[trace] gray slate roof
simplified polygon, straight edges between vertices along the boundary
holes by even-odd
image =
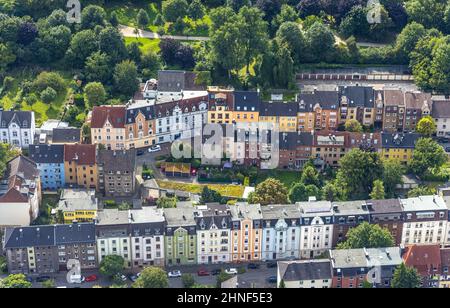
[[[432,110],[431,114],[433,118],[450,118],[450,101],[434,101],[432,106]]]
[[[300,261],[282,261],[278,262],[279,269],[281,278],[285,281],[299,281],[318,280],[331,279],[332,277],[331,262],[328,260],[304,260]]]
[[[60,164],[64,163],[64,145],[58,145],[29,145],[29,155],[31,159],[37,163],[46,164],[52,163],[56,163]]]
[[[69,143],[80,142],[81,138],[81,129],[77,128],[55,128],[53,130],[52,143],[62,143],[60,144]]]
[[[7,128],[11,123],[15,123],[22,128],[31,128],[32,123],[32,111],[0,111],[0,128]]]

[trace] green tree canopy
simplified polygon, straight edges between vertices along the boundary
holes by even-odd
[[[132,286],[134,288],[168,288],[169,284],[166,272],[162,269],[158,267],[146,267],[141,273],[139,277],[136,281]]]
[[[101,274],[107,276],[111,278],[121,274],[124,268],[125,262],[124,258],[118,255],[106,255],[102,260],[100,264],[99,270]]]
[[[431,116],[428,115],[421,118],[417,124],[416,131],[422,135],[426,137],[431,137],[436,131],[436,124],[434,120]]]
[[[169,22],[174,22],[180,17],[182,18],[187,15],[188,10],[188,6],[189,6],[186,0],[166,0],[162,2],[162,13],[163,15],[165,20]]]
[[[420,288],[421,278],[420,276],[415,268],[407,267],[403,262],[402,264],[398,266],[394,273],[393,278],[391,282],[391,287],[394,288]]]
[[[137,14],[136,19],[137,23],[140,28],[146,28],[150,21],[149,17],[147,13],[144,9],[140,9]]]
[[[409,166],[416,175],[421,176],[428,172],[432,169],[441,167],[447,160],[447,156],[443,148],[437,142],[430,138],[420,138],[417,142],[414,149],[412,158]]]
[[[391,159],[383,160],[383,174],[382,178],[384,185],[385,189],[386,197],[391,198],[394,196],[395,189],[397,184],[402,184],[402,177],[405,172],[405,167],[397,160]]]
[[[370,194],[370,198],[374,200],[381,200],[385,198],[385,191],[383,181],[379,180],[375,180],[373,184],[372,192]]]
[[[263,182],[257,185],[255,191],[251,198],[250,203],[265,205],[272,204],[288,204],[288,195],[287,188],[279,180],[272,178],[268,178]]]
[[[388,229],[382,228],[378,225],[371,224],[364,222],[355,228],[349,230],[346,236],[348,239],[344,242],[338,244],[337,249],[347,249],[370,248],[390,247],[394,246],[394,239]]]
[[[363,130],[363,128],[360,122],[354,119],[350,119],[345,122],[345,130],[349,132],[362,132]]]
[[[137,67],[135,63],[129,60],[125,60],[118,64],[116,66],[114,70],[114,80],[115,90],[120,94],[125,95],[129,97],[133,95],[139,88],[139,82],[138,78]]]
[[[84,97],[89,106],[97,106],[105,103],[107,94],[106,93],[105,89],[102,83],[98,82],[90,82],[85,86],[84,91]]]
[[[31,288],[32,284],[28,281],[26,280],[26,276],[23,274],[12,274],[1,280],[0,281],[0,288]]]

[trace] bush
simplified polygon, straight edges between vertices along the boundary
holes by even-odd
[[[65,88],[65,84],[64,80],[58,73],[50,72],[43,72],[38,75],[33,83],[33,87],[35,91],[40,93],[41,92],[49,87],[53,88],[56,92],[59,92],[64,90]]]
[[[182,274],[182,276],[181,278],[184,288],[190,288],[195,285],[195,280],[192,274]]]
[[[3,91],[9,91],[12,87],[14,83],[15,79],[14,78],[10,76],[6,76],[3,81]]]
[[[46,88],[46,89],[42,91],[40,95],[41,99],[44,103],[50,103],[54,101],[56,99],[57,93],[53,88],[49,87]]]
[[[105,207],[114,207],[116,206],[116,202],[113,200],[106,200],[103,202]]]
[[[74,101],[75,106],[82,108],[86,107],[85,106],[85,103],[83,94],[75,94],[73,98],[74,99],[73,103]]]
[[[246,271],[247,270],[243,267],[239,267],[241,268],[238,268],[238,274],[244,274]]]

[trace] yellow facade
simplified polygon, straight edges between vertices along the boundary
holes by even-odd
[[[92,188],[98,189],[98,172],[96,164],[90,165],[79,165],[74,161],[64,161],[65,173],[65,180],[67,184],[71,184],[79,186],[79,187]]]
[[[297,118],[296,116],[292,117],[282,116],[278,118],[279,124],[280,133],[281,132],[296,132],[297,130]]]
[[[125,125],[127,142],[126,141],[126,146],[128,149],[137,148],[149,147],[155,144],[156,140],[156,136],[155,127],[156,127],[155,120],[146,120],[145,116],[140,112],[136,117],[134,123]]]
[[[240,223],[240,230],[232,230],[232,243],[233,247],[232,254],[232,262],[244,262],[261,260],[262,238],[262,229],[253,228],[253,221],[250,219],[243,219]]]
[[[233,114],[233,118],[234,122],[238,123],[253,122],[258,122],[259,120],[259,112],[238,111],[237,112],[236,110]]]
[[[309,132],[315,129],[315,114],[312,112],[299,112],[297,116],[298,120],[298,130],[302,132]]]
[[[411,148],[382,148],[381,153],[383,158],[388,159],[392,159],[400,162],[403,164],[407,164],[412,158],[413,153],[413,149]]]
[[[91,210],[78,210],[76,211],[67,211],[63,213],[64,221],[65,224],[70,224],[75,220],[79,222],[92,222],[95,218],[97,214],[97,211]]]
[[[212,111],[211,108],[208,112],[208,123],[227,124],[232,124],[233,118],[233,111],[228,108],[225,106],[218,106],[213,109]]]

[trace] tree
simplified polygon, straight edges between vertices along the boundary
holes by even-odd
[[[365,199],[372,190],[372,186],[374,181],[381,178],[383,170],[383,166],[379,154],[375,152],[367,152],[356,149],[351,149],[340,161],[340,168],[337,174],[337,180],[342,189],[345,189],[347,195],[352,197],[352,199],[362,198]]]
[[[101,274],[107,276],[111,278],[121,274],[124,268],[125,261],[124,258],[118,255],[107,255],[101,261],[99,270]]]
[[[65,82],[63,78],[58,73],[52,72],[48,72],[44,71],[39,74],[33,82],[32,86],[34,91],[39,92],[41,92],[49,87],[53,88],[57,93],[62,92],[65,88]]]
[[[139,82],[138,77],[137,68],[134,62],[126,60],[116,65],[114,72],[114,83],[116,91],[121,94],[129,97],[133,95],[139,88]]]
[[[133,61],[137,64],[139,65],[141,60],[142,54],[140,48],[140,47],[142,44],[138,41],[134,41],[132,42],[126,46],[127,50],[128,58]]]
[[[370,194],[370,198],[374,200],[381,200],[385,198],[385,191],[383,181],[379,180],[375,180],[373,184],[372,192]]]
[[[158,26],[163,26],[165,22],[163,17],[162,15],[158,13],[155,18],[153,22],[153,25]]]
[[[303,34],[298,23],[290,21],[282,23],[281,25],[276,33],[275,37],[278,43],[281,44],[285,43],[291,53],[291,57],[297,65],[301,62],[305,48],[305,39]]]
[[[132,288],[168,288],[169,284],[166,272],[162,269],[158,267],[146,267],[141,273],[138,279],[133,283]]]
[[[333,202],[339,199],[339,191],[335,184],[332,182],[327,182],[322,188],[322,199],[325,200]]]
[[[226,5],[231,8],[234,12],[238,12],[243,6],[250,6],[250,1],[248,0],[226,0]]]
[[[405,61],[408,61],[410,53],[413,51],[417,43],[420,39],[426,35],[426,30],[424,26],[416,22],[412,22],[405,26],[405,27],[397,37],[395,45],[395,48],[397,51]]]
[[[353,7],[347,14],[340,24],[340,33],[346,37],[354,36],[360,38],[366,38],[369,33],[369,24],[367,20],[367,16],[368,12],[367,8],[359,5]]]
[[[309,196],[307,195],[306,190],[306,186],[302,183],[295,183],[291,189],[290,189],[288,197],[291,203],[294,203],[304,201],[308,201]]]
[[[258,203],[262,205],[275,204],[284,204],[288,203],[288,195],[287,188],[280,181],[273,178],[269,178],[264,181],[256,186],[255,192],[250,202],[255,204]]]
[[[158,70],[161,68],[161,63],[160,58],[154,51],[150,50],[141,55],[140,67],[142,68],[143,72],[144,77],[149,78],[156,75]],[[147,76],[145,73],[144,75],[144,71],[147,71]]]
[[[412,189],[408,191],[407,197],[410,198],[411,198],[428,195],[434,195],[436,192],[437,191],[433,188],[425,186],[419,186],[417,187]]]
[[[382,228],[378,225],[373,225],[366,222],[364,222],[356,227],[349,230],[346,236],[347,240],[338,244],[337,249],[350,249],[373,248],[390,247],[394,246],[394,239],[388,229]]]
[[[276,15],[280,13],[281,9],[281,1],[277,0],[257,0],[255,6],[259,9],[264,13],[264,20],[270,23]]]
[[[277,31],[278,29],[283,23],[288,22],[298,22],[299,18],[297,11],[294,8],[287,4],[282,4],[281,9],[279,14],[273,18],[271,25],[273,30],[273,32]]]
[[[28,45],[30,44],[37,38],[38,34],[38,30],[36,24],[32,22],[25,22],[20,25],[20,26],[18,34],[18,43],[22,44],[23,45]]]
[[[66,55],[71,62],[78,67],[82,67],[89,56],[96,51],[98,51],[98,37],[96,33],[92,30],[86,30],[78,32],[72,36],[72,39],[70,43],[70,46],[66,54]]]
[[[423,25],[424,27],[429,28],[439,28],[443,26],[444,15],[446,6],[447,0],[410,0],[405,3],[406,11],[408,15],[408,19]]]
[[[416,129],[417,132],[426,137],[431,137],[436,131],[436,124],[433,118],[432,117],[428,115],[421,118],[418,123]]]
[[[168,197],[162,197],[157,200],[156,204],[158,208],[176,208],[177,203],[177,199],[176,197],[172,198]]]
[[[48,104],[55,100],[57,96],[57,92],[52,88],[50,87],[48,87],[40,93],[40,96],[43,102]]]
[[[127,57],[127,50],[123,38],[118,29],[112,27],[108,27],[101,30],[98,37],[99,43],[99,51],[104,53],[108,55],[113,63],[119,62],[123,60]]]
[[[437,142],[430,138],[420,138],[416,143],[412,158],[409,166],[414,173],[419,176],[423,175],[427,172],[429,172],[433,169],[441,167],[447,160],[447,156],[443,148]]]
[[[223,198],[220,193],[217,192],[217,191],[209,189],[209,187],[208,186],[204,186],[202,190],[201,197],[201,202],[204,203],[214,203],[221,202]]]
[[[150,21],[149,17],[147,13],[144,9],[140,9],[138,13],[136,18],[138,26],[141,28],[146,28]]]
[[[3,175],[6,169],[6,163],[13,158],[19,155],[20,153],[17,149],[11,148],[13,147],[9,144],[5,143],[0,143],[0,175]]]
[[[363,128],[360,122],[355,119],[350,119],[345,122],[345,130],[349,132],[362,132],[363,130]]]
[[[5,72],[6,68],[16,60],[16,57],[14,53],[11,48],[7,45],[2,43],[0,43],[0,75],[4,70]]]
[[[416,269],[412,267],[408,267],[403,263],[397,267],[394,273],[393,278],[391,282],[391,287],[394,288],[419,288],[421,283],[421,278]]]
[[[384,185],[386,197],[390,198],[394,196],[394,192],[397,185],[402,183],[402,177],[405,172],[405,167],[397,160],[391,159],[383,160],[383,174],[382,178]]]
[[[119,24],[119,20],[116,12],[114,11],[112,12],[111,12],[109,20],[110,24],[114,27],[117,27]]]
[[[102,83],[98,82],[90,82],[85,86],[84,91],[84,98],[90,107],[96,106],[100,105],[106,102],[106,92]]]
[[[217,276],[216,282],[216,286],[217,288],[221,288],[222,283],[230,279],[232,276],[226,273],[222,270]]]
[[[193,275],[191,274],[182,274],[181,278],[183,285],[184,288],[190,288],[195,285],[195,280]]]
[[[69,26],[69,24],[67,20],[67,14],[64,10],[60,9],[56,9],[58,10],[51,11],[53,12],[48,16],[46,20],[48,24],[50,27],[65,26]]]
[[[0,281],[0,288],[30,288],[32,287],[32,283],[26,280],[26,276],[23,274],[12,274],[1,280]]]
[[[49,55],[52,60],[61,59],[65,54],[70,45],[71,40],[72,36],[71,30],[66,26],[61,25],[59,26],[53,27],[45,31],[40,31],[38,40],[42,47],[46,49],[49,53]]]
[[[165,20],[169,22],[175,22],[179,17],[184,18],[187,14],[188,8],[188,4],[186,0],[166,0],[162,2],[162,13],[164,17]]]
[[[188,9],[188,13],[189,17],[195,20],[202,19],[205,13],[205,8],[201,1],[199,0],[193,0],[189,5]]]
[[[111,67],[111,60],[109,56],[105,53],[98,51],[92,54],[86,59],[85,68],[85,74],[87,81],[96,81],[101,82],[106,84],[111,82],[112,77],[113,73],[113,69]]]
[[[285,283],[283,279],[281,279],[279,286],[279,288],[286,288],[286,287]]]
[[[250,72],[250,63],[266,49],[268,40],[267,33],[267,23],[263,21],[261,12],[256,8],[244,6],[240,10],[238,14],[239,26],[239,36],[236,38],[242,46],[243,57],[246,69],[246,75],[249,76]]]
[[[56,286],[55,281],[52,279],[47,279],[49,280],[44,280],[46,281],[42,282],[42,286],[45,288],[55,288]]]
[[[306,31],[305,36],[306,44],[309,58],[313,61],[326,61],[331,54],[334,49],[335,39],[333,34],[329,27],[321,23],[316,22]]]
[[[319,187],[320,185],[319,173],[318,173],[316,168],[312,166],[306,166],[303,170],[302,172],[301,181],[304,185],[309,185],[311,184]]]
[[[82,10],[81,15],[81,25],[82,29],[94,29],[97,25],[101,26],[105,26],[106,13],[104,9],[102,7],[94,5],[88,5]]]

